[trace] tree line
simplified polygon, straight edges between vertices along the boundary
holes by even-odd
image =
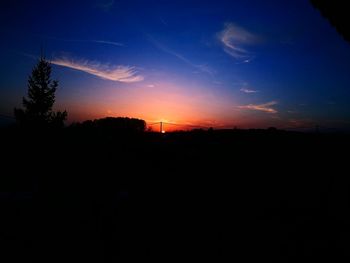
[[[31,74],[28,79],[27,89],[27,97],[23,97],[22,102],[23,108],[14,108],[14,114],[18,127],[29,129],[39,129],[52,128],[56,129],[64,127],[64,123],[67,118],[68,114],[66,110],[62,111],[54,111],[53,106],[55,102],[55,96],[58,86],[58,81],[51,78],[52,68],[51,63],[42,56],[41,57],[33,69]],[[124,118],[120,117],[116,118],[110,117],[99,119],[85,121],[81,123],[76,123],[70,126],[72,127],[87,130],[105,130],[117,132],[127,132],[125,133],[142,132],[146,130],[146,122],[143,120],[132,118]]]

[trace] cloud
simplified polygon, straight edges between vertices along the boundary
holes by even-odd
[[[214,80],[212,83],[216,85],[221,85],[224,84],[220,81]]]
[[[202,64],[204,65],[192,65],[201,71],[205,73],[208,73],[210,75],[214,75],[215,71],[210,67],[206,64]]]
[[[241,88],[240,91],[246,93],[257,93],[258,91],[259,90],[255,90],[246,88]]]
[[[110,45],[116,46],[120,47],[125,46],[123,43],[111,41],[105,40],[92,40],[74,39],[68,39],[53,37],[45,37],[45,38],[59,41],[70,42],[79,42],[90,43],[94,43]]]
[[[40,59],[40,56],[34,55],[27,53],[20,52],[18,53],[26,57],[37,60]]]
[[[118,46],[124,46],[124,44],[122,43],[110,41],[98,40],[89,40],[91,41],[87,41],[85,42],[90,42],[104,44]]]
[[[178,53],[169,48],[153,38],[149,35],[148,34],[148,38],[151,43],[155,46],[162,51],[171,55],[175,57],[192,67],[204,73],[206,73],[212,76],[214,75],[215,71],[212,69],[206,64],[199,65],[197,64],[192,63],[192,62],[181,54]]]
[[[285,128],[288,129],[314,129],[315,127],[316,122],[314,120],[308,119],[289,119],[286,124],[287,124]]]
[[[223,46],[224,51],[231,56],[237,60],[242,61],[245,63],[249,63],[252,58],[252,54],[247,50],[243,46],[254,44],[257,42],[257,37],[251,33],[240,27],[232,23],[226,23],[223,30],[218,34],[219,39]]]
[[[96,7],[102,10],[103,11],[107,12],[110,11],[113,6],[115,2],[114,0],[104,0],[96,3]]]
[[[60,58],[56,58],[51,61],[51,63],[57,65],[77,70],[85,72],[98,77],[102,79],[121,82],[128,83],[143,81],[144,77],[138,74],[134,67],[128,66],[122,66],[120,65],[116,66],[112,66],[108,64],[102,64],[98,62],[86,60],[87,59],[76,60],[65,57]]]
[[[278,112],[278,111],[271,107],[277,104],[277,102],[276,101],[272,101],[264,104],[251,104],[240,106],[237,107],[241,109],[252,110],[261,111],[263,112],[270,113],[274,114]]]
[[[146,86],[149,88],[154,88],[156,86],[154,84],[150,84]]]
[[[161,22],[164,26],[168,26],[168,23],[161,17],[159,18]]]

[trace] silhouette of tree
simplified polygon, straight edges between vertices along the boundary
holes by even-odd
[[[52,108],[55,101],[55,95],[58,85],[58,80],[51,80],[51,63],[49,62],[42,56],[35,67],[33,68],[32,73],[29,77],[28,82],[28,98],[23,97],[23,101],[22,102],[24,109],[14,109],[15,117],[17,121],[21,126],[30,127],[63,127],[65,121],[67,117],[67,111],[60,112],[62,111],[53,112]]]

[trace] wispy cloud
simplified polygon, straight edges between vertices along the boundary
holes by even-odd
[[[39,56],[33,55],[28,53],[18,52],[20,54],[26,57],[37,60],[41,57]]]
[[[259,90],[255,90],[247,88],[241,88],[240,91],[246,93],[257,93],[258,91]]]
[[[110,41],[98,40],[91,40],[88,42],[91,42],[103,44],[118,46],[126,46],[122,43]]]
[[[220,81],[214,80],[212,83],[216,85],[221,85],[224,84]]]
[[[142,81],[144,78],[143,76],[138,74],[135,67],[128,66],[103,64],[95,61],[90,61],[86,59],[75,60],[67,57],[62,57],[60,58],[56,58],[51,61],[51,63],[57,65],[77,70],[91,74],[96,76],[102,79],[121,82],[129,83]]]
[[[171,55],[177,58],[185,63],[190,66],[200,71],[208,74],[212,76],[214,75],[215,71],[206,64],[200,64],[200,65],[193,63],[188,59],[184,56],[182,54],[178,53],[159,42],[149,35],[147,35],[148,38],[151,43],[155,46],[162,51]]]
[[[110,11],[113,6],[115,2],[114,0],[101,0],[103,1],[99,1],[96,3],[96,7],[106,12]]]
[[[153,88],[157,85],[152,84],[148,84],[147,87],[149,88]]]
[[[45,37],[44,35],[44,38],[60,41],[67,42],[79,42],[90,43],[94,43],[110,45],[117,46],[119,47],[126,46],[122,43],[113,41],[105,40],[95,40],[73,39],[69,39],[53,37]]]
[[[201,64],[203,65],[194,65],[196,68],[205,73],[209,73],[208,74],[213,76],[215,72],[211,67],[206,64]]]
[[[270,113],[274,114],[278,112],[277,110],[272,107],[273,106],[277,104],[277,102],[276,101],[272,101],[267,103],[261,104],[251,104],[240,106],[238,106],[238,108],[248,110],[262,111],[263,112]]]
[[[286,129],[314,129],[315,127],[316,122],[314,120],[308,119],[289,119],[286,124]]]
[[[168,26],[168,23],[161,17],[159,18],[161,22],[164,26]]]
[[[232,23],[226,23],[223,30],[218,34],[219,39],[223,46],[224,51],[231,56],[237,60],[241,61],[245,63],[249,63],[253,57],[250,51],[249,51],[242,47],[244,46],[253,44],[257,42],[257,37],[251,33],[244,29]]]

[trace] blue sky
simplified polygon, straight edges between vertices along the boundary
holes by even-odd
[[[60,87],[57,93],[57,107],[69,111],[68,121],[72,121],[109,116],[124,116],[137,117],[152,121],[166,120],[171,122],[217,126],[266,127],[274,125],[280,127],[302,127],[318,125],[335,128],[345,128],[350,126],[350,73],[350,46],[306,0],[284,1],[154,1],[93,0],[89,1],[6,1],[0,3],[0,31],[2,38],[0,45],[0,114],[12,115],[13,107],[20,106],[21,98],[26,92],[26,82],[40,52],[40,47],[44,46],[46,57],[53,62],[53,77],[60,81]]]

